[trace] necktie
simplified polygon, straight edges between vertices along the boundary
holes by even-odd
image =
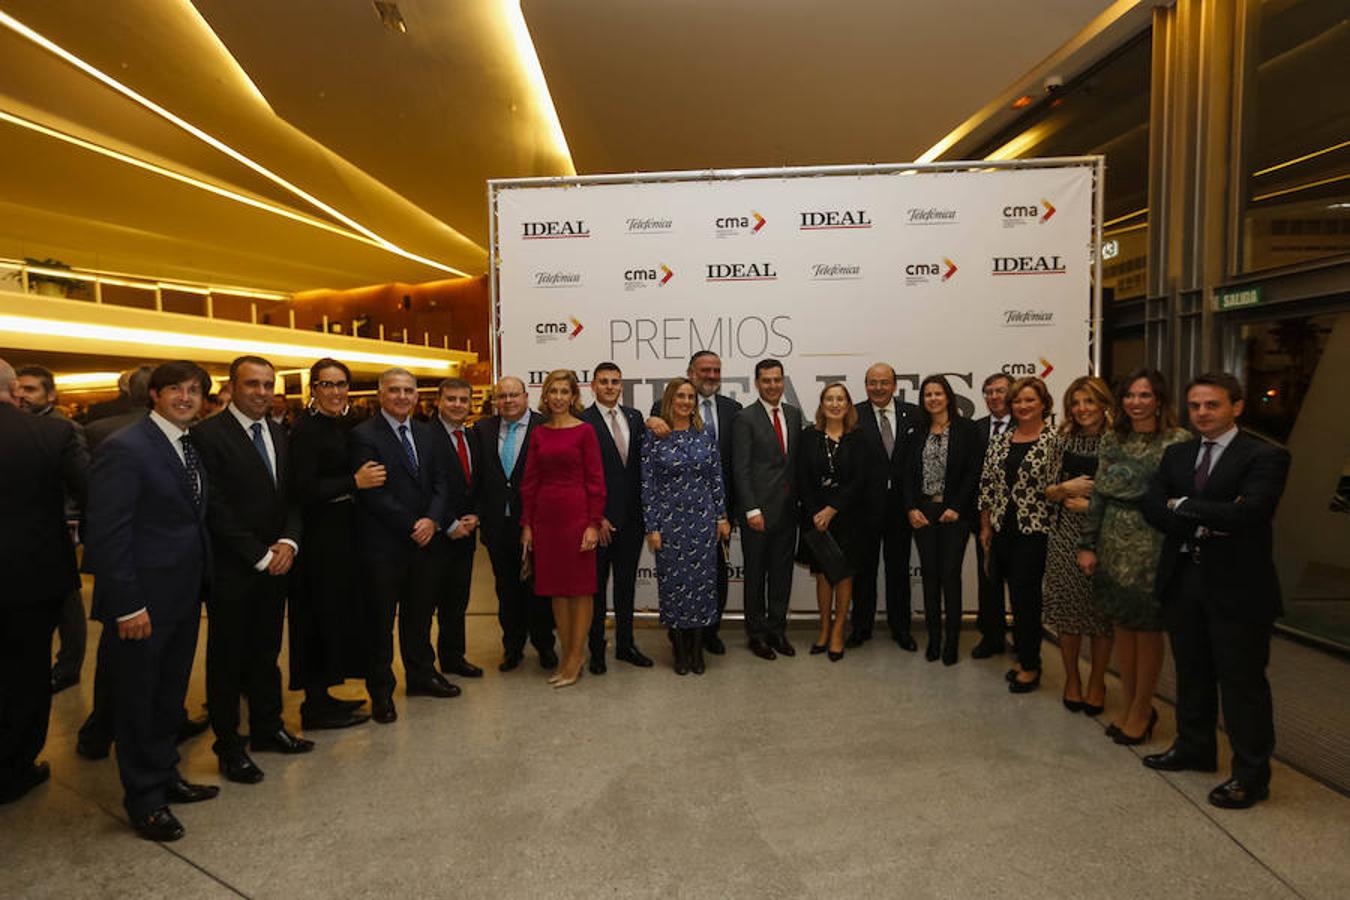
[[[185,466],[192,493],[194,507],[200,507],[202,497],[200,460],[190,435],[186,433],[179,438],[184,457]]]
[[[403,449],[414,471],[418,471],[418,462],[415,450],[408,434],[408,426],[405,424],[401,424],[398,429]]]
[[[1199,463],[1194,474],[1194,489],[1197,494],[1203,492],[1210,474],[1212,451],[1215,445],[1214,441],[1204,441]]]
[[[251,426],[253,444],[260,455],[269,475],[275,483],[275,473],[263,435],[263,426],[261,422],[254,422]]]
[[[471,481],[471,465],[462,429],[456,429],[453,433],[455,439],[457,451],[466,482]]]
[[[716,442],[717,438],[717,431],[712,398],[705,398],[702,405],[704,410],[703,415],[704,429]]]
[[[609,413],[611,433],[622,463],[625,467],[627,463],[627,447],[619,425],[617,409],[611,409]]]
[[[878,413],[880,417],[880,428],[882,441],[886,457],[889,458],[893,455],[895,439],[893,427],[888,415],[888,411],[884,409],[880,409]]]
[[[773,410],[773,425],[780,447],[784,456],[786,456],[786,447],[784,431],[780,417],[779,409],[776,406]]]
[[[993,420],[993,428],[992,432],[994,436],[1001,434],[1005,423],[1000,420]]]
[[[501,464],[506,477],[509,481],[514,467],[515,455],[516,429],[518,422],[506,424],[507,432],[500,449],[499,455]]]

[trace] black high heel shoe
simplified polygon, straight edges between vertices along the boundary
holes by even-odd
[[[1101,705],[1095,705],[1088,703],[1086,699],[1082,701],[1081,710],[1084,714],[1090,717],[1094,717],[1104,712],[1105,707],[1104,703]]]
[[[1072,713],[1076,713],[1082,711],[1085,705],[1082,700],[1071,700],[1066,697],[1062,697],[1062,702],[1065,709]]]
[[[1149,722],[1142,734],[1138,736],[1131,736],[1121,728],[1114,738],[1114,742],[1120,745],[1131,746],[1143,744],[1150,739],[1159,718],[1156,708],[1152,708]]]
[[[810,647],[809,651],[810,655],[818,655],[827,651],[827,644],[817,644],[813,643]]]
[[[1041,671],[1038,669],[1032,681],[1026,682],[1018,680],[1015,678],[1009,682],[1008,687],[1010,693],[1018,694],[1034,692],[1039,686],[1041,681]]]
[[[1114,739],[1122,733],[1120,728],[1113,723],[1109,724],[1104,733],[1107,738]]]
[[[845,655],[845,651],[841,649],[840,651],[828,650],[827,655],[831,662],[836,662],[842,659]]]

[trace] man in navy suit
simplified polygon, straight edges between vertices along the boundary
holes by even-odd
[[[150,376],[151,411],[148,417],[111,435],[102,445],[91,474],[86,536],[87,566],[96,578],[92,613],[113,636],[105,644],[116,681],[115,728],[118,767],[124,791],[124,805],[133,826],[145,838],[158,841],[178,840],[185,832],[168,805],[209,800],[217,795],[219,787],[189,784],[179,774],[176,740],[198,640],[201,604],[211,573],[211,548],[206,522],[207,481],[189,430],[211,385],[208,375],[195,363],[180,361],[159,365]]]
[[[614,362],[601,362],[594,370],[591,386],[595,401],[581,416],[596,432],[600,447],[606,487],[606,506],[600,529],[596,558],[597,582],[589,640],[590,657],[589,670],[594,674],[604,674],[606,643],[604,635],[607,586],[612,568],[614,581],[613,602],[615,620],[616,658],[644,668],[653,666],[652,660],[640,652],[635,645],[633,622],[636,575],[645,533],[642,517],[640,449],[644,426],[639,410],[619,404],[623,388],[622,372]]]
[[[440,440],[442,457],[447,461],[446,540],[442,544],[436,613],[438,625],[437,656],[441,672],[472,678],[482,677],[482,669],[466,660],[465,617],[470,594],[477,539],[478,518],[475,505],[476,483],[481,460],[476,459],[476,439],[465,424],[472,407],[472,386],[457,377],[442,381],[438,388],[437,415],[431,432]]]
[[[418,399],[416,378],[404,369],[392,368],[381,374],[378,384],[379,413],[352,429],[350,446],[352,470],[372,461],[384,466],[388,477],[382,486],[358,493],[357,537],[375,614],[375,645],[367,685],[374,721],[385,725],[397,719],[392,696],[397,681],[393,672],[393,625],[397,611],[400,650],[406,675],[406,694],[450,698],[462,692],[435,670],[436,656],[430,642],[430,624],[436,605],[438,557],[442,555],[446,514],[448,461],[443,457],[431,424],[411,418]]]

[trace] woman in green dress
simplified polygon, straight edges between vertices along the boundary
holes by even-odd
[[[1094,599],[1115,626],[1115,646],[1125,704],[1106,731],[1118,744],[1141,744],[1150,738],[1158,716],[1152,702],[1163,659],[1161,604],[1154,585],[1163,536],[1145,521],[1139,506],[1166,447],[1189,438],[1188,432],[1178,428],[1162,374],[1143,368],[1126,375],[1117,385],[1115,422],[1100,442],[1098,467],[1078,553],[1079,566],[1094,580]]]

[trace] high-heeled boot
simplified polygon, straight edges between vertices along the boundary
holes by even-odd
[[[688,674],[690,665],[690,643],[688,639],[689,631],[675,628],[673,641],[674,659],[674,670],[677,675],[683,676]]]
[[[703,651],[702,628],[694,628],[687,631],[690,649],[690,669],[694,674],[701,675],[705,673],[705,665]]]

